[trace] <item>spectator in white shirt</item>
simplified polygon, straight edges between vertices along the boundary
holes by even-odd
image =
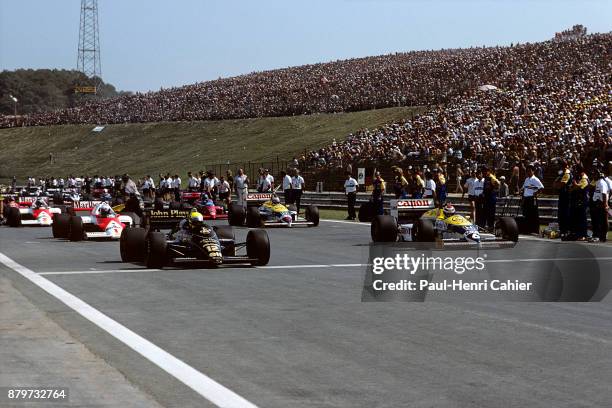
[[[234,190],[236,194],[236,200],[238,204],[246,208],[246,197],[248,193],[248,183],[249,185],[248,176],[244,172],[243,168],[239,168],[236,176],[234,176]]]
[[[219,200],[226,202],[228,205],[230,201],[231,203],[231,194],[230,185],[228,181],[227,180],[226,181],[224,176],[220,176],[220,178],[216,186],[219,194]]]
[[[537,201],[538,194],[544,187],[540,180],[534,175],[534,166],[530,164],[527,168],[527,176],[522,186],[523,198],[523,205],[522,211],[525,218],[525,223],[526,227],[529,232],[539,234],[539,211]]]
[[[291,180],[292,198],[296,206],[299,215],[300,208],[301,198],[305,183],[304,179],[299,173],[299,169],[293,169],[293,176]]]
[[[292,204],[294,203],[292,191],[292,181],[291,176],[286,173],[285,171],[281,171],[282,184],[282,188],[284,193],[284,198],[286,206],[287,205]]]
[[[356,216],[355,207],[357,190],[358,186],[358,182],[352,177],[350,172],[346,172],[346,179],[344,184],[345,192],[347,197],[348,213],[346,220],[355,220]]]
[[[593,231],[593,241],[598,242],[606,242],[608,230],[608,215],[610,191],[605,175],[601,171],[597,171],[597,180],[595,184],[595,188],[592,199],[593,201],[593,206],[591,214],[591,218]]]

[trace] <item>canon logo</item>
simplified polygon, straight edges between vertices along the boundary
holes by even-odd
[[[431,206],[431,204],[430,200],[425,199],[421,200],[420,199],[417,199],[413,200],[406,200],[398,201],[397,204],[398,207],[427,207]]]

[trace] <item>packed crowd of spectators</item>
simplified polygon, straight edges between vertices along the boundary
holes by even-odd
[[[579,25],[574,25],[571,29],[563,30],[565,31],[555,33],[553,40],[556,41],[563,41],[574,40],[583,37],[587,36],[587,28],[582,25],[578,24]]]
[[[481,91],[476,86],[453,98],[447,103],[414,118],[373,129],[362,129],[338,143],[334,140],[330,145],[310,152],[302,159],[310,165],[342,167],[373,161],[385,161],[407,166],[416,162],[458,163],[465,173],[484,163],[495,170],[510,169],[518,163],[545,166],[563,159],[572,164],[582,162],[586,165],[603,160],[606,150],[612,147],[612,73],[611,66],[612,34],[594,35],[568,42],[549,42],[510,48],[487,49],[491,61],[498,61],[497,78],[490,83],[497,85],[497,89]]]
[[[309,65],[254,73],[157,91],[86,102],[77,107],[50,112],[33,114],[22,118],[23,125],[31,126],[80,123],[101,124],[139,122],[207,120],[310,114],[315,113],[353,111],[401,105],[432,105],[449,102],[458,95],[484,84],[492,83],[504,88],[516,87],[518,78],[524,78],[526,85],[541,86],[551,79],[562,81],[559,74],[564,78],[583,71],[589,71],[594,64],[601,72],[602,58],[606,56],[610,35],[579,37],[574,41],[548,42],[500,47],[482,47],[401,53]],[[10,117],[0,117],[0,127],[13,126],[14,120]]]

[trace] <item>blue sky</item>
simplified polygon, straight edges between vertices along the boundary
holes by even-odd
[[[612,32],[612,0],[301,0],[200,0],[99,0],[102,72],[104,80],[123,90],[145,91],[267,69],[402,51],[516,43],[549,39],[558,31],[579,23],[588,27],[590,32]],[[22,68],[76,68],[80,0],[0,0],[0,70]]]

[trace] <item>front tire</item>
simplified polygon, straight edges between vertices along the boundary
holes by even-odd
[[[398,230],[397,223],[394,217],[387,215],[376,215],[371,224],[371,236],[373,242],[396,242],[397,238]]]
[[[413,237],[413,241],[420,242],[435,242],[435,232],[433,224],[430,220],[418,219],[414,224],[412,232]]]
[[[319,210],[317,206],[313,205],[310,205],[306,207],[305,213],[305,217],[307,221],[312,223],[313,224],[308,226],[319,226]]]
[[[22,225],[21,222],[21,214],[18,207],[9,207],[7,213],[7,225],[10,227],[19,227]]]
[[[248,227],[251,228],[257,228],[262,226],[262,222],[261,215],[258,208],[256,207],[248,207],[246,217],[246,222]]]
[[[514,242],[518,242],[519,234],[519,228],[515,219],[511,217],[502,217],[497,221],[496,230],[496,236],[499,230],[499,235],[502,239]]]
[[[69,234],[68,238],[72,241],[75,242],[83,240],[84,236],[84,228],[83,223],[81,217],[77,216],[71,216],[69,223]]]
[[[154,269],[161,269],[167,264],[167,244],[165,235],[160,232],[149,232],[146,241],[146,247],[145,264],[147,268]]]
[[[250,264],[254,266],[263,266],[268,264],[270,257],[270,244],[268,235],[265,230],[250,230],[247,235],[246,241],[247,253],[248,258],[254,259]]]
[[[245,222],[246,213],[244,207],[238,204],[234,203],[230,203],[228,210],[228,219],[229,225],[234,226],[243,226]]]
[[[68,214],[56,214],[53,220],[52,227],[52,233],[54,238],[64,238],[64,239],[68,238],[70,229],[70,220],[71,216]]]
[[[146,239],[147,231],[143,228],[124,228],[121,234],[120,241],[120,251],[122,262],[140,262],[144,261],[146,249]]]

